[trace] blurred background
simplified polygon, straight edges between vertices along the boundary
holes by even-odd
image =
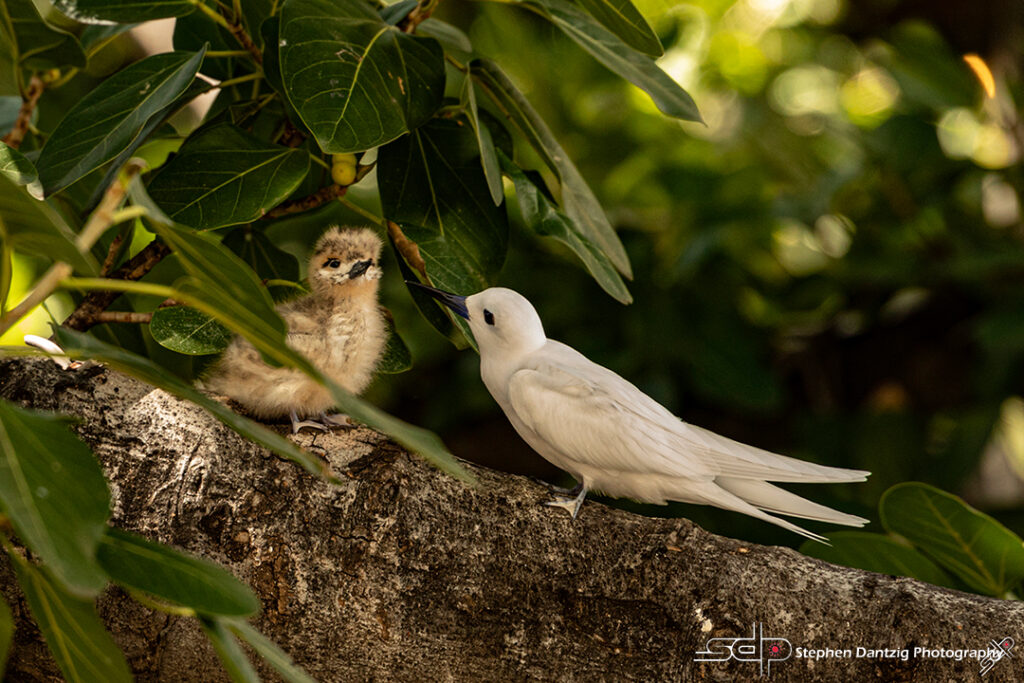
[[[874,471],[867,484],[791,488],[822,503],[875,520],[878,497],[894,483],[916,479],[952,491],[1024,535],[1024,251],[1020,205],[1024,135],[1016,103],[1022,98],[1023,6],[1015,0],[981,2],[866,0],[702,0],[685,4],[656,0],[636,2],[667,47],[659,64],[693,95],[708,125],[680,123],[660,115],[645,95],[606,70],[543,20],[510,5],[443,0],[436,15],[466,30],[476,50],[499,61],[548,123],[594,190],[626,245],[633,265],[633,305],[623,306],[605,294],[568,252],[523,230],[513,211],[512,245],[500,282],[532,299],[551,337],[567,343],[630,380],[684,419],[753,445],[813,461]],[[391,254],[382,296],[415,360],[412,371],[378,378],[367,397],[390,412],[438,432],[456,455],[506,471],[523,473],[565,486],[573,483],[522,443],[480,382],[476,353],[457,350],[422,319],[409,298]],[[758,542],[797,545],[800,537],[737,514],[688,505],[640,506],[624,501],[605,501],[653,515],[687,516],[711,531]],[[274,223],[267,234],[304,260],[316,235],[331,221],[366,223],[336,204],[309,215]],[[11,296],[16,301],[43,265],[18,256]],[[43,310],[3,338],[4,344],[44,329],[48,315]],[[372,174],[348,195],[379,215]],[[137,47],[121,43],[93,68],[114,70]],[[54,297],[47,304],[59,320],[69,310],[70,300]],[[172,31],[166,23],[149,34],[169,42]],[[196,112],[176,123],[181,131],[197,124]],[[146,344],[170,366],[168,352]]]

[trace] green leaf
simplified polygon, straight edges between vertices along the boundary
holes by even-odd
[[[36,622],[46,641],[50,651],[67,681],[71,683],[94,683],[100,681],[108,683],[131,682],[132,677],[124,657],[97,615],[92,601],[78,598],[68,593],[57,583],[49,579],[44,572],[18,557],[10,556],[20,585]]]
[[[110,497],[103,473],[91,450],[67,428],[68,420],[56,416],[26,410],[0,400],[0,508],[10,519],[20,539],[40,557],[67,589],[81,595],[94,595],[106,585],[108,579],[95,561],[95,553],[109,513]]]
[[[200,624],[204,633],[210,641],[230,678],[237,683],[259,683],[260,680],[252,664],[238,642],[228,630],[221,620],[205,618],[200,618]]]
[[[412,133],[380,149],[377,170],[381,201],[385,217],[399,224],[408,239],[417,244],[432,283],[442,289],[461,294],[472,294],[494,285],[507,251],[508,223],[504,206],[494,206],[479,159],[479,147],[471,127],[449,119],[436,119]]]
[[[255,230],[248,226],[244,226],[235,229],[228,233],[221,243],[236,254],[252,268],[260,278],[267,280],[271,279],[294,281],[299,279],[299,264],[295,256],[280,249],[270,240],[262,230]]]
[[[480,119],[473,80],[467,77],[464,81],[461,99],[463,108],[476,136],[482,166],[492,200],[496,206],[500,205],[504,200],[503,184],[496,154],[495,146],[488,128]]]
[[[56,340],[68,354],[74,357],[94,359],[151,385],[158,387],[179,398],[198,404],[234,431],[286,459],[298,464],[308,471],[319,476],[330,478],[330,473],[322,461],[315,456],[304,451],[286,438],[262,425],[236,413],[223,404],[203,394],[167,370],[148,359],[102,341],[92,336],[77,332],[61,327],[55,327]]]
[[[230,631],[250,645],[253,650],[277,671],[287,683],[313,683],[313,679],[303,671],[275,644],[248,623],[240,620],[223,620]]]
[[[976,591],[998,597],[1004,595],[1024,580],[1024,541],[997,521],[969,506],[958,497],[926,484],[918,482],[908,482],[891,487],[881,498],[879,508],[883,526],[891,532],[903,536]]]
[[[473,49],[469,37],[460,29],[446,22],[431,17],[420,23],[415,30],[418,35],[428,36],[438,40],[448,53],[468,63]]]
[[[385,349],[376,369],[376,372],[386,374],[398,374],[409,370],[412,366],[411,352],[398,334],[390,315],[386,315],[386,322],[388,337]]]
[[[123,23],[138,23],[163,18],[184,16],[194,11],[196,3],[191,0],[147,0],[143,3],[136,0],[55,0],[55,5],[68,16],[80,22],[102,24],[110,22]]]
[[[629,0],[577,0],[579,4],[605,27],[612,32],[628,45],[652,57],[660,57],[663,53],[662,45],[656,35],[642,15]]]
[[[389,142],[426,122],[441,105],[445,86],[444,55],[435,39],[406,34],[385,22],[362,0],[285,0],[281,10],[279,53],[283,86],[288,98],[326,153],[358,152]]]
[[[0,672],[5,671],[14,631],[14,623],[12,614],[10,608],[5,599],[0,595]]]
[[[174,351],[188,355],[208,355],[218,353],[226,349],[233,337],[232,333],[215,320],[203,313],[187,306],[171,306],[156,310],[149,324],[150,333],[159,344]]]
[[[252,135],[229,125],[215,125],[189,138],[174,157],[166,164],[151,182],[148,189],[150,197],[159,204],[173,220],[196,229],[209,230],[256,220],[285,199],[296,189],[309,170],[309,154],[303,151],[266,143]]]
[[[56,211],[46,203],[31,197],[25,187],[20,187],[0,173],[0,237],[6,245],[20,252],[63,261],[71,264],[77,271],[92,274],[98,272],[98,266],[91,256],[82,254],[75,245],[75,235]]]
[[[523,4],[547,19],[609,69],[646,92],[661,111],[667,115],[684,120],[701,122],[702,118],[692,97],[684,90],[648,56],[631,48],[616,35],[566,0],[526,0]]]
[[[239,44],[223,27],[213,21],[204,12],[194,12],[185,16],[177,18],[174,25],[173,40],[173,50],[192,52],[200,50],[205,46],[211,51],[239,50]],[[219,57],[214,59],[205,60],[201,70],[204,75],[220,81],[232,78],[242,65],[247,72],[252,69],[251,60],[245,57]]]
[[[194,53],[176,52],[154,55],[137,62],[108,78],[74,105],[49,137],[36,163],[45,193],[49,195],[65,187],[116,157],[137,139],[151,118],[163,111],[185,92],[202,63],[204,51]]]
[[[952,588],[957,586],[950,577],[927,557],[913,548],[886,535],[857,531],[839,531],[827,534],[831,546],[816,542],[805,542],[799,550],[803,554],[836,564],[884,574],[910,577],[936,585]]]
[[[0,173],[18,185],[28,185],[35,182],[38,177],[37,171],[32,163],[16,149],[0,141]]]
[[[13,56],[16,61],[31,69],[40,70],[63,66],[85,67],[86,57],[77,39],[71,34],[55,29],[43,21],[32,0],[0,0],[0,12],[5,12],[7,16],[0,18],[0,24],[5,19],[10,20],[10,26],[13,30],[15,43],[9,47],[15,51]]]
[[[603,251],[619,271],[628,278],[632,276],[629,260],[624,248],[593,193],[545,123],[521,93],[494,62],[478,59],[471,63],[471,74],[484,89],[511,123],[516,127],[561,181],[560,205],[582,234]]]
[[[209,561],[183,553],[166,545],[152,542],[142,537],[114,528],[108,528],[99,548],[98,560],[114,582],[189,608],[204,614],[232,616],[247,616],[255,614],[259,610],[260,602],[251,589],[222,567]]]
[[[575,224],[553,205],[539,188],[504,153],[498,152],[501,167],[513,182],[522,217],[527,226],[539,235],[552,237],[566,245],[580,258],[587,270],[606,292],[623,304],[632,303],[632,297],[615,268],[607,256],[583,235]]]

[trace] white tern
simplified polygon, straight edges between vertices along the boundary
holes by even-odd
[[[774,515],[778,514],[850,526],[862,526],[869,520],[837,511],[798,496],[768,482],[832,483],[864,481],[870,472],[823,466],[749,446],[684,422],[621,376],[593,362],[569,346],[546,338],[539,315],[525,297],[507,288],[490,288],[470,296],[459,296],[411,281],[467,320],[479,348],[481,378],[520,436],[545,459],[574,476],[578,484],[568,497],[547,504],[566,508],[575,519],[588,490],[660,505],[672,501],[711,505],[756,517],[818,541],[828,540]]]

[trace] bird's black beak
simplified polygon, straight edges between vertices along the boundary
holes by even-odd
[[[466,304],[466,297],[455,295],[433,287],[422,284],[418,282],[406,280],[407,285],[421,289],[434,298],[438,300],[458,315],[468,320],[469,314]]]
[[[356,263],[352,266],[348,274],[349,279],[353,279],[365,273],[374,262],[371,260],[364,260]]]

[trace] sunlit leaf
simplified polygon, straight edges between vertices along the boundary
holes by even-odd
[[[683,120],[696,121],[702,120],[696,105],[691,96],[684,90],[647,55],[637,51],[624,43],[621,39],[567,0],[526,0],[524,4],[546,18],[600,62],[617,74],[645,91],[663,113]]]
[[[204,633],[210,641],[218,657],[232,681],[236,683],[259,683],[260,679],[248,657],[238,642],[221,620],[204,617],[200,619],[200,624]]]
[[[910,577],[936,585],[954,588],[955,584],[949,576],[927,557],[917,550],[886,535],[857,531],[840,531],[827,533],[831,546],[816,542],[808,541],[801,546],[800,550],[803,554],[836,564],[884,574]]]
[[[206,614],[230,616],[246,616],[254,614],[259,610],[260,602],[251,589],[223,568],[207,560],[189,555],[170,547],[115,528],[109,528],[101,541],[98,554],[99,562],[115,582]]]
[[[95,561],[95,553],[109,513],[110,496],[102,470],[91,450],[68,429],[67,420],[53,415],[26,410],[0,400],[0,508],[10,520],[20,539],[39,556],[62,583],[77,594],[91,595],[103,588],[108,579]]]
[[[632,275],[628,258],[624,248],[593,193],[545,123],[522,94],[494,62],[478,59],[471,62],[471,73],[507,118],[521,133],[559,179],[561,183],[559,202],[565,213],[577,226],[580,232],[603,251],[619,271],[628,278]]]
[[[407,34],[385,23],[369,5],[358,0],[286,0],[281,8],[279,42],[280,69],[285,92],[305,124],[313,133],[324,152],[335,153],[362,151],[388,142],[424,123],[441,105],[445,82],[444,58],[440,45],[433,39]]]
[[[312,679],[293,662],[290,657],[275,644],[248,623],[240,620],[223,620],[229,630],[245,642],[266,662],[272,666],[287,683],[314,683]]]
[[[203,313],[187,306],[169,306],[155,311],[149,325],[150,332],[155,340],[161,345],[176,352],[191,355],[206,355],[218,353],[226,349],[233,337],[232,333],[215,320]]]
[[[503,186],[494,143],[489,129],[480,119],[477,103],[474,83],[471,78],[465,78],[462,93],[462,104],[464,110],[476,136],[480,154],[481,163],[490,193],[495,206],[502,204],[504,197]]]
[[[624,304],[632,303],[632,297],[609,258],[582,234],[576,225],[554,206],[537,186],[503,153],[498,152],[501,167],[515,185],[517,199],[523,219],[526,225],[539,235],[552,237],[566,245],[579,257],[591,275],[606,292]]]
[[[138,23],[162,18],[183,16],[195,10],[196,2],[189,0],[147,0],[143,3],[136,0],[55,0],[56,6],[69,16],[82,23]]]
[[[44,572],[21,559],[16,559],[12,562],[20,585],[36,623],[43,635],[51,653],[69,683],[93,683],[100,681],[115,683],[133,681],[124,657],[97,615],[92,601],[78,598],[66,592],[58,583],[51,580]]]
[[[997,521],[973,508],[954,495],[920,482],[908,482],[891,487],[882,497],[879,504],[881,520],[886,529],[907,539],[975,590],[992,596],[1001,596],[1024,580],[1024,541]]]
[[[293,192],[309,170],[309,155],[305,151],[269,144],[252,135],[230,125],[217,125],[206,129],[188,139],[178,152],[159,172],[148,187],[149,196],[162,207],[169,217],[184,225],[201,230],[208,230],[253,221],[281,202]]]
[[[647,22],[630,0],[578,0],[579,4],[605,27],[617,36],[628,45],[652,57],[660,57],[663,52],[660,41]]]
[[[151,118],[160,113],[186,91],[202,62],[204,51],[194,53],[176,52],[154,55],[129,66],[107,79],[73,105],[48,139],[36,163],[45,193],[49,195],[63,188],[116,157],[137,139]]]

